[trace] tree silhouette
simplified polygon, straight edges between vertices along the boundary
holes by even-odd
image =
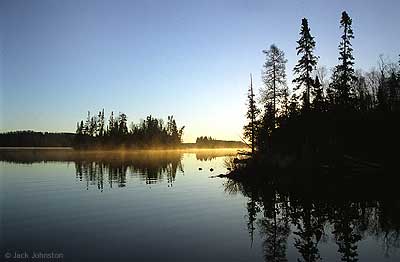
[[[255,196],[251,196],[253,197],[250,197],[248,202],[247,203],[247,214],[248,212],[247,218],[248,216],[247,226],[251,242],[251,246],[252,245],[254,237],[254,232],[256,228],[255,227],[255,223],[257,219],[257,215],[260,211],[261,210],[257,203]]]
[[[104,109],[101,109],[103,110],[99,112],[98,119],[99,119],[98,124],[98,132],[100,137],[102,137],[103,136],[105,131],[104,130],[105,123],[104,116]]]
[[[120,136],[122,136],[128,134],[127,119],[127,118],[126,114],[122,113],[120,113],[118,119],[118,131]]]
[[[268,50],[263,50],[263,52],[266,56],[266,60],[263,66],[263,70],[262,75],[265,88],[261,90],[261,99],[265,105],[270,104],[272,105],[273,115],[272,114],[273,127],[275,127],[275,123],[277,108],[277,101],[283,101],[288,95],[286,79],[285,65],[287,61],[285,58],[284,52],[277,47],[276,45],[272,44]]]
[[[361,239],[361,237],[359,233],[355,231],[355,227],[354,222],[359,217],[357,208],[354,203],[347,202],[337,208],[336,213],[334,217],[334,230],[333,232],[335,236],[336,242],[338,245],[338,252],[342,254],[341,260],[348,262],[358,261],[357,244]]]
[[[342,109],[349,109],[351,103],[354,98],[354,91],[353,82],[356,80],[354,68],[353,69],[354,63],[353,50],[352,46],[351,41],[354,37],[352,27],[352,20],[347,13],[348,12],[343,11],[339,27],[343,29],[343,34],[341,37],[341,41],[339,45],[339,60],[341,63],[335,67],[332,77],[331,88],[335,91],[336,97],[336,102],[340,107]]]
[[[248,91],[248,108],[246,116],[249,122],[244,128],[244,137],[250,140],[251,146],[251,152],[253,156],[255,152],[256,140],[256,136],[258,125],[258,120],[257,118],[260,112],[258,108],[257,107],[256,102],[254,98],[255,96],[253,91],[252,76],[250,73],[250,85]]]
[[[165,146],[176,146],[182,144],[182,139],[184,127],[178,128],[175,120],[172,116],[168,116],[168,121],[167,126],[164,126],[163,120],[152,117],[151,115],[147,117],[138,124],[131,123],[129,131],[128,124],[128,118],[126,114],[121,112],[117,117],[114,116],[114,112],[111,112],[107,126],[105,126],[104,115],[104,109],[97,114],[97,116],[91,117],[89,110],[85,123],[77,124],[75,144],[74,146],[78,148],[99,147],[117,147],[121,146],[126,147],[142,147]]]
[[[280,200],[277,193],[273,188],[271,194],[263,195],[262,197],[262,201],[264,209],[264,217],[257,222],[260,228],[260,233],[264,238],[263,245],[264,253],[264,257],[266,261],[273,261],[280,262],[287,261],[286,254],[287,242],[290,232],[289,218],[284,207],[284,203],[286,200]]]
[[[292,81],[296,84],[296,89],[300,89],[303,85],[306,89],[302,91],[305,111],[308,111],[310,107],[310,93],[313,86],[312,72],[315,68],[317,64],[318,57],[313,54],[315,47],[315,42],[314,38],[311,34],[307,19],[303,17],[300,33],[300,38],[297,42],[298,46],[296,47],[297,55],[302,55],[294,69],[294,74],[298,76]]]
[[[297,237],[295,238],[295,242],[294,246],[298,249],[303,258],[303,261],[309,262],[321,260],[318,247],[318,243],[322,235],[323,229],[322,221],[319,219],[318,214],[310,200],[305,200],[301,202],[301,207],[297,207],[297,209],[291,214],[297,229],[294,233]],[[298,261],[302,261],[299,258]]]

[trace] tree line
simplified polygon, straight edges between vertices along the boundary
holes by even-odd
[[[199,148],[241,148],[246,147],[244,143],[240,141],[232,141],[222,140],[218,140],[210,136],[201,136],[196,138],[196,141],[195,146]]]
[[[0,147],[72,147],[74,143],[75,134],[71,133],[61,133],[41,132],[37,132],[29,130],[24,131],[16,131],[10,132],[0,133]]]
[[[176,146],[181,144],[184,126],[179,129],[173,116],[168,116],[166,124],[163,119],[155,118],[150,115],[136,124],[132,122],[128,128],[128,119],[126,114],[122,113],[115,115],[112,111],[106,124],[104,109],[92,116],[89,110],[86,119],[77,122],[75,142],[75,147],[79,148],[94,147],[147,147],[170,146]]]
[[[399,144],[400,88],[400,55],[398,62],[391,62],[380,55],[378,67],[369,71],[355,70],[352,41],[354,37],[352,26],[352,20],[345,10],[341,15],[340,24],[341,34],[338,47],[339,54],[337,65],[332,69],[330,75],[325,66],[318,66],[319,57],[315,53],[316,42],[306,18],[301,21],[300,34],[296,49],[298,61],[294,68],[293,90],[289,90],[286,77],[286,62],[285,53],[274,44],[264,51],[265,59],[262,71],[263,86],[260,90],[260,97],[255,96],[251,77],[247,101],[247,115],[248,122],[244,127],[244,136],[250,143],[253,155],[265,155],[290,154],[297,158],[311,158],[329,156],[331,160],[334,155],[350,154],[366,158],[383,158],[389,151],[388,146],[398,148]]]

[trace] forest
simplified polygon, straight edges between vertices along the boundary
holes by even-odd
[[[74,143],[75,138],[75,134],[71,133],[61,133],[41,132],[37,132],[28,130],[26,131],[17,131],[2,133],[0,133],[0,147],[72,147]]]
[[[318,65],[319,56],[315,54],[316,42],[307,19],[303,18],[301,22],[300,33],[296,48],[298,61],[293,70],[293,89],[289,90],[286,75],[286,64],[285,53],[274,44],[264,51],[265,59],[262,69],[263,86],[260,90],[259,97],[255,96],[252,80],[248,91],[247,110],[247,123],[244,127],[244,136],[249,142],[253,162],[266,163],[270,165],[285,167],[291,166],[302,167],[346,165],[347,162],[366,163],[370,165],[393,165],[399,148],[400,121],[400,55],[395,63],[382,55],[378,60],[378,66],[368,71],[356,70],[352,41],[355,37],[350,16],[344,11],[341,16],[340,27],[342,34],[338,39],[338,64],[329,71],[326,67]]]
[[[163,120],[150,116],[136,124],[132,122],[128,129],[127,114],[121,113],[115,117],[112,111],[107,124],[105,122],[104,109],[96,115],[92,115],[88,112],[86,120],[78,122],[75,133],[60,133],[40,132],[28,130],[24,131],[16,131],[0,133],[0,147],[72,147],[76,149],[90,149],[143,148],[153,148],[157,147],[168,148],[182,146],[182,138],[184,127],[178,128],[175,120],[172,116],[168,116],[166,125]]]
[[[74,144],[74,148],[114,148],[118,147],[131,148],[171,147],[179,146],[182,142],[182,138],[184,127],[178,128],[175,120],[172,116],[168,116],[166,124],[162,119],[155,118],[150,115],[136,124],[132,122],[128,128],[127,114],[119,113],[116,117],[112,111],[107,124],[105,122],[104,109],[92,117],[90,111],[88,111],[87,118],[77,123],[76,134]]]
[[[246,144],[240,141],[233,141],[219,140],[214,138],[210,136],[201,136],[196,138],[196,141],[195,146],[198,148],[245,148]]]

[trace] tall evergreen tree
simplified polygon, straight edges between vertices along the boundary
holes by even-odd
[[[315,43],[314,37],[311,35],[310,30],[307,19],[303,17],[300,33],[300,38],[297,42],[298,45],[296,49],[297,51],[297,55],[302,55],[294,69],[294,72],[297,76],[293,81],[296,85],[297,90],[304,86],[305,90],[302,91],[303,95],[304,107],[307,111],[310,106],[310,94],[313,84],[312,72],[316,68],[318,57],[314,55]]]
[[[336,99],[336,103],[343,108],[347,108],[350,106],[355,93],[353,84],[356,79],[354,67],[354,58],[352,53],[353,51],[351,41],[354,37],[352,27],[352,20],[344,10],[341,17],[340,26],[343,30],[343,34],[341,37],[341,41],[339,45],[339,60],[340,64],[335,67],[332,77],[331,87],[335,92]]]
[[[244,125],[244,137],[250,140],[251,146],[251,151],[254,156],[255,149],[256,137],[257,132],[258,120],[257,119],[260,112],[258,108],[257,107],[256,102],[254,98],[255,96],[253,91],[252,76],[250,73],[250,84],[248,92],[248,109],[246,115],[247,118],[249,122],[245,127]]]
[[[265,88],[261,90],[262,100],[264,104],[272,104],[273,112],[273,120],[275,125],[276,114],[277,110],[277,102],[282,101],[287,98],[288,90],[287,92],[286,74],[285,70],[287,61],[285,58],[284,52],[277,47],[276,45],[272,44],[268,50],[263,50],[263,52],[266,56],[266,60],[263,66],[263,70],[262,75]]]

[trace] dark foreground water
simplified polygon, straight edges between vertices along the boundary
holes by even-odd
[[[284,261],[341,261],[400,261],[400,202],[396,200],[361,199],[355,200],[324,200],[302,199],[268,190],[253,189],[226,179],[209,177],[227,172],[226,163],[234,151],[169,152],[104,153],[82,154],[62,153],[58,151],[26,151],[1,151],[0,174],[1,223],[0,232],[1,261],[28,261],[27,257],[39,257],[35,261]]]

